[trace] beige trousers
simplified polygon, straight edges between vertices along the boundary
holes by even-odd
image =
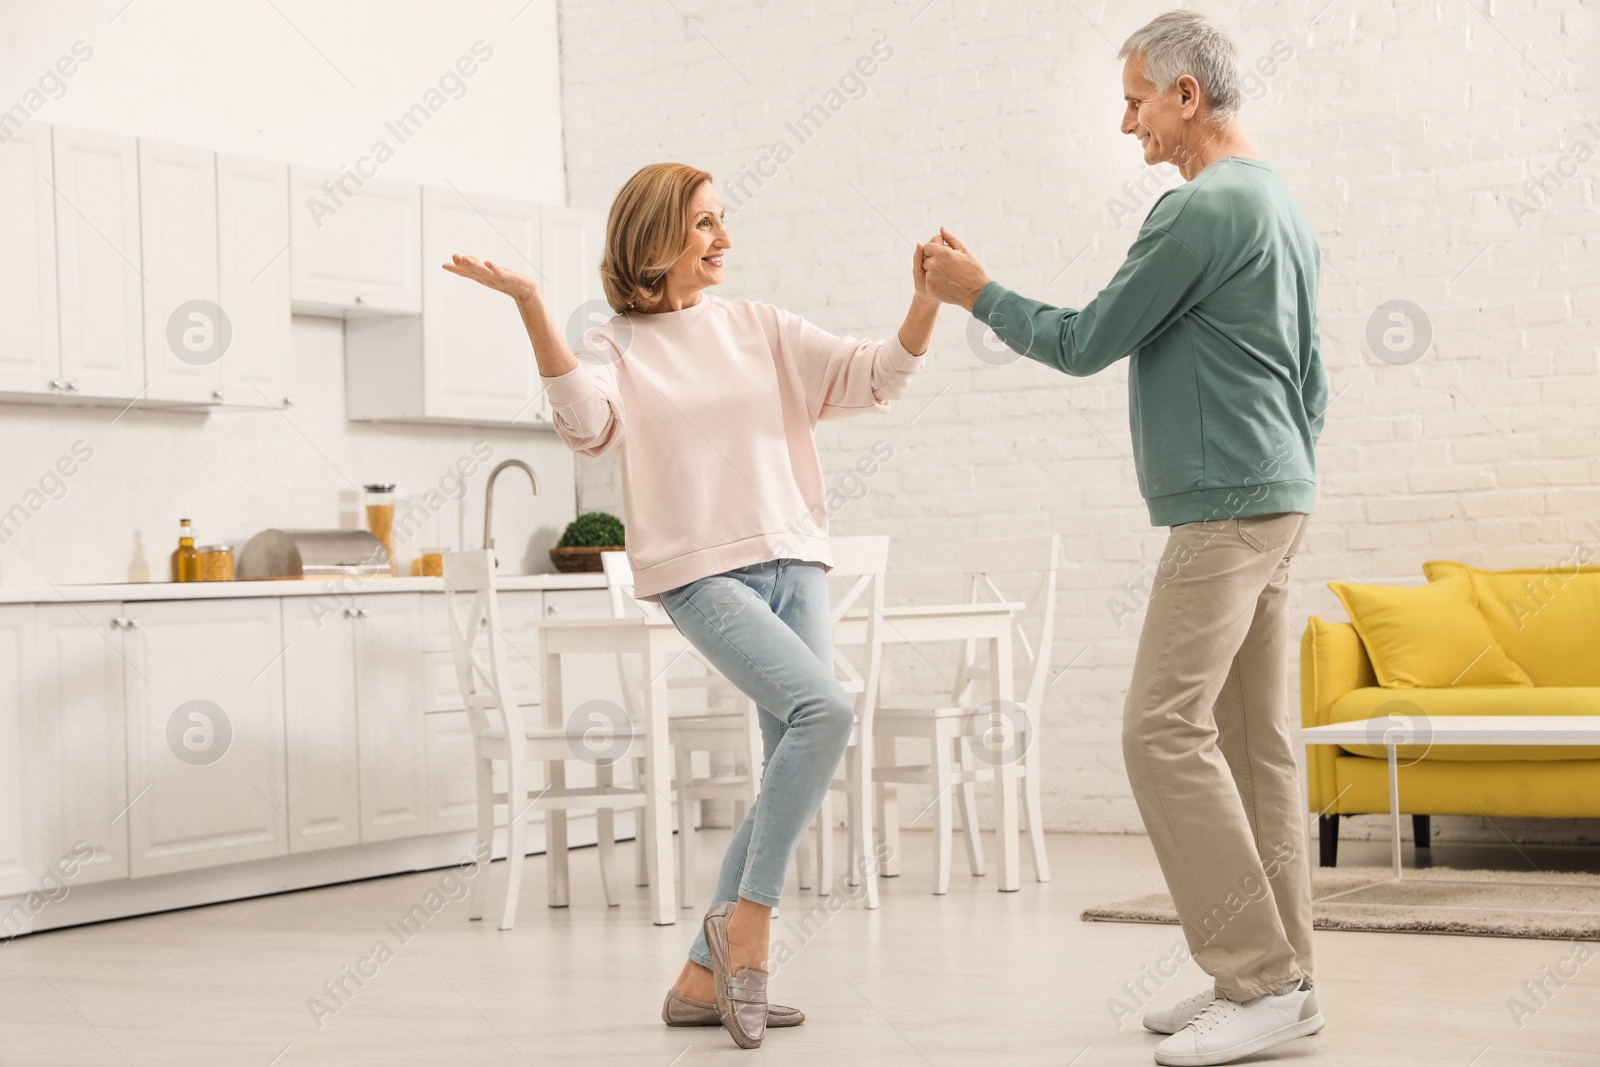
[[[1175,525],[1154,580],[1125,707],[1123,749],[1132,790],[1171,894],[1192,956],[1215,981],[1217,993],[1235,1001],[1253,998],[1312,974],[1309,861],[1304,852],[1304,797],[1296,767],[1288,685],[1290,630],[1286,607],[1290,561],[1302,541],[1309,516],[1298,512]]]

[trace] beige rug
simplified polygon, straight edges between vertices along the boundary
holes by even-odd
[[[1394,882],[1390,868],[1313,868],[1314,924],[1316,929],[1492,936],[1537,939],[1600,940],[1600,874],[1519,872],[1433,868],[1405,869],[1402,881]],[[1082,920],[1177,924],[1177,918],[1169,896],[1163,893],[1086,909]]]

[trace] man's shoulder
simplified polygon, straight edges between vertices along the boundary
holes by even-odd
[[[1259,239],[1264,232],[1285,228],[1309,234],[1311,228],[1275,170],[1266,164],[1252,165],[1249,161],[1229,159],[1220,166],[1213,164],[1189,181],[1164,193],[1153,205],[1144,225],[1189,243],[1214,241],[1219,234],[1236,234],[1242,240]]]
[[[1193,178],[1163,193],[1153,205],[1146,224],[1169,230],[1183,223],[1206,222],[1233,216],[1240,207],[1251,202],[1265,204],[1265,194],[1250,177],[1224,167],[1211,165]]]

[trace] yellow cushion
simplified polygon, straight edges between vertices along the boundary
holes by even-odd
[[[1343,603],[1369,655],[1382,688],[1444,688],[1454,686],[1531,686],[1533,681],[1503,650],[1476,607],[1470,577],[1461,573],[1418,587],[1327,583]]]
[[[1327,714],[1329,724],[1381,719],[1371,730],[1372,743],[1337,746],[1351,754],[1387,759],[1382,741],[1387,731],[1396,730],[1416,743],[1398,746],[1397,753],[1402,764],[1421,759],[1467,762],[1525,761],[1542,762],[1600,759],[1600,746],[1448,745],[1436,743],[1430,734],[1429,722],[1438,717],[1486,715],[1505,716],[1600,716],[1600,687],[1500,687],[1393,690],[1374,687],[1355,688],[1333,702]]]
[[[1600,566],[1586,566],[1565,562],[1544,568],[1487,571],[1450,561],[1432,561],[1424,565],[1425,574],[1434,581],[1466,574],[1473,588],[1476,605],[1496,640],[1537,686],[1600,686]]]

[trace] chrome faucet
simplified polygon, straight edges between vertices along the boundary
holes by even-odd
[[[539,481],[533,469],[526,463],[520,460],[508,459],[497,465],[488,477],[485,494],[484,529],[484,548],[492,550],[494,546],[492,535],[492,518],[495,482],[500,473],[508,467],[516,467],[524,471],[529,477],[534,495],[538,495],[540,491]]]

